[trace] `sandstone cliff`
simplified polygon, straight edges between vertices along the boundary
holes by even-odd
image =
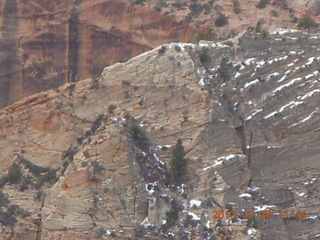
[[[189,41],[194,33],[194,28],[186,24],[177,22],[172,17],[161,14],[154,9],[114,0],[94,1],[1,1],[1,19],[2,29],[0,47],[1,68],[0,87],[0,109],[32,94],[45,90],[58,87],[67,82],[72,82],[100,74],[104,67],[119,61],[124,61],[130,58],[166,42],[179,41]]]
[[[104,67],[120,61],[125,61],[130,58],[164,43],[175,41],[189,42],[198,39],[224,39],[242,34],[243,30],[254,29],[259,25],[262,30],[273,31],[278,27],[296,28],[299,20],[304,16],[309,16],[319,22],[320,4],[318,0],[303,1],[299,0],[288,1],[284,0],[275,0],[271,1],[253,0],[244,1],[234,0],[224,0],[186,1],[182,3],[178,1],[148,0],[123,0],[43,1],[17,1],[7,0],[1,2],[0,20],[2,28],[0,44],[0,108],[7,106],[25,97],[44,90],[53,89],[67,82],[77,81],[100,74]],[[256,8],[259,2],[267,2],[264,8]],[[215,23],[222,15],[222,23]]]
[[[314,239],[319,235],[318,222],[319,152],[317,148],[319,144],[319,35],[309,35],[302,32],[281,31],[269,37],[247,34],[234,43],[234,48],[222,43],[204,42],[197,44],[172,43],[142,54],[124,63],[119,63],[105,68],[100,77],[67,84],[57,89],[31,96],[0,111],[1,185],[0,239],[223,239]],[[172,148],[180,137],[183,141],[188,158],[188,173],[185,185],[174,185],[169,165],[172,155]],[[249,219],[241,215],[242,211],[270,210],[275,214],[271,219]],[[212,210],[235,210],[238,214],[237,219],[212,219]],[[173,223],[170,219],[173,210],[178,212],[179,220]],[[294,213],[307,210],[307,218],[297,218]],[[288,211],[290,215],[280,217],[277,211]]]

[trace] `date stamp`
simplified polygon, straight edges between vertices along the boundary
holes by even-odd
[[[212,211],[213,214],[212,219],[235,219],[239,217],[243,219],[272,219],[273,217],[284,218],[289,218],[294,217],[300,219],[305,219],[308,217],[306,211],[299,211],[301,210],[293,211],[282,211],[272,212],[271,210],[257,211],[249,210],[251,211],[242,211],[238,213],[239,212],[233,211],[224,211],[220,210],[222,211]]]

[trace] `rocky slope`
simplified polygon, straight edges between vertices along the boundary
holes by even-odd
[[[25,97],[41,91],[58,87],[67,82],[72,82],[94,76],[99,75],[105,66],[129,59],[164,43],[176,41],[190,42],[199,39],[224,39],[238,35],[244,30],[256,28],[258,24],[263,29],[271,31],[278,27],[296,28],[299,20],[305,15],[310,16],[319,22],[320,4],[318,0],[303,1],[299,0],[288,1],[284,0],[267,1],[263,0],[237,1],[239,0],[194,1],[134,0],[95,0],[71,1],[7,0],[1,2],[0,23],[2,27],[0,48],[0,108],[10,105]],[[259,9],[255,6],[261,2],[266,2],[265,7]],[[222,23],[215,22],[222,17]]]
[[[319,188],[319,96],[319,43],[320,35],[310,35],[300,32],[279,31],[269,37],[249,33],[231,43],[203,42],[195,45],[188,43],[171,43],[142,54],[124,63],[119,63],[105,68],[100,78],[88,79],[29,97],[0,111],[1,184],[0,239],[211,239],[316,239],[320,233],[318,228]],[[170,163],[173,148],[179,138],[183,140],[188,160],[188,175],[184,184],[175,185],[171,174]],[[271,210],[273,215],[271,219],[249,219],[242,212],[254,211],[258,214],[261,210]],[[237,219],[212,219],[214,210],[236,211]],[[307,211],[307,218],[296,216],[297,211]],[[288,215],[279,216],[279,211],[288,211]],[[178,221],[172,221],[174,213],[178,213]]]

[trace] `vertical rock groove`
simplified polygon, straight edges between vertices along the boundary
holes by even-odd
[[[10,104],[11,104],[10,93],[15,85],[14,82],[16,78],[15,70],[18,66],[18,60],[15,43],[17,39],[16,40],[16,35],[18,28],[17,8],[17,4],[15,0],[5,0],[3,7],[3,13],[2,31],[0,43],[3,47],[0,51],[0,95],[2,96],[0,102],[0,108],[2,108]]]
[[[77,6],[81,3],[80,1],[76,1],[69,20],[67,28],[67,62],[68,60],[67,67],[67,78],[68,82],[76,82],[78,79],[78,70],[80,42],[81,32],[80,34],[79,21],[79,14],[77,8]]]

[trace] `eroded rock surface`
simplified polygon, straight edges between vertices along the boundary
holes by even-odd
[[[236,239],[314,239],[318,233],[318,183],[319,107],[319,36],[298,32],[280,33],[267,37],[247,34],[234,43],[234,47],[217,42],[202,42],[197,45],[186,43],[171,43],[142,54],[124,63],[119,63],[105,68],[100,78],[90,79],[64,85],[56,91],[52,90],[29,97],[0,111],[0,156],[2,177],[9,176],[9,171],[17,166],[21,169],[22,177],[19,183],[6,182],[2,178],[2,215],[11,216],[11,220],[2,226],[3,239],[145,239],[192,239],[224,239],[228,237]],[[175,186],[170,168],[173,147],[179,138],[183,141],[188,161],[188,173],[185,184]],[[242,211],[270,210],[274,213],[271,219],[249,219],[243,216]],[[237,211],[237,219],[212,219],[212,211]],[[179,220],[169,226],[168,212],[178,210]],[[294,213],[307,210],[307,218],[297,218]],[[287,217],[277,215],[278,211],[288,211],[291,215]],[[18,205],[19,209],[13,210],[12,205]]]
[[[1,70],[0,85],[0,109],[32,94],[45,90],[58,87],[67,82],[73,82],[93,76],[100,75],[104,67],[119,61],[124,61],[130,58],[166,42],[179,41],[189,41],[195,31],[193,27],[184,23],[179,23],[173,18],[162,14],[150,8],[114,0],[96,1],[2,1],[1,22],[2,29],[0,47]]]

